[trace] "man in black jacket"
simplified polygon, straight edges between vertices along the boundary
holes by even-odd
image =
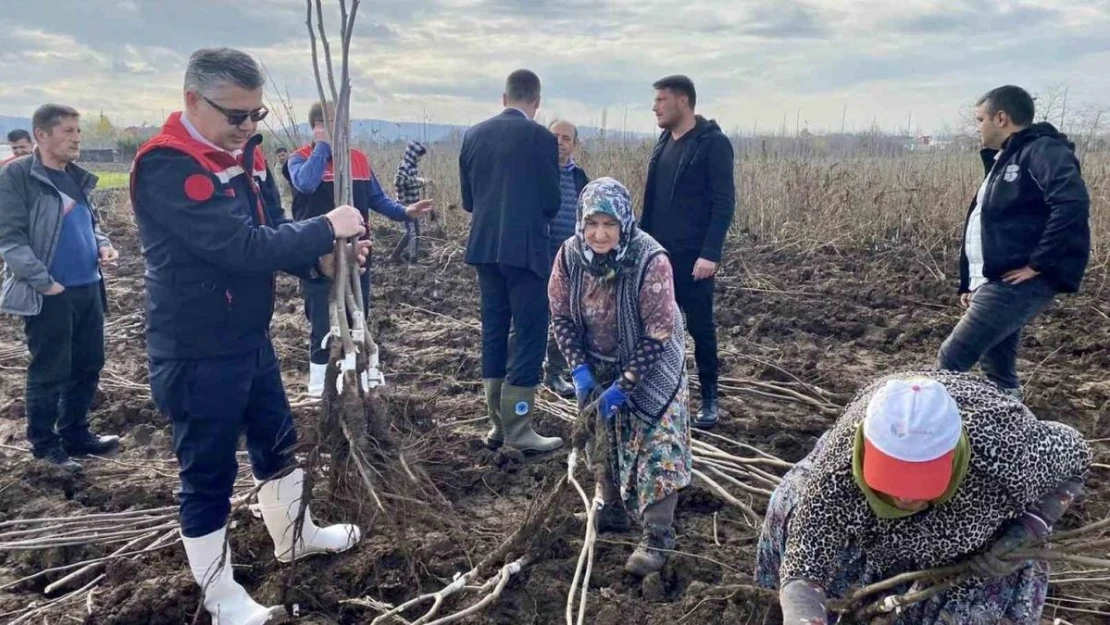
[[[938,368],[965,372],[979,362],[986,377],[1011,394],[1021,398],[1021,386],[1015,366],[1023,327],[1052,301],[1056,294],[1077,292],[1090,257],[1089,198],[1072,143],[1049,123],[1034,123],[1034,101],[1024,89],[1006,85],[986,93],[977,104],[976,117],[983,145],[982,158],[987,174],[969,209],[960,261],[960,304],[968,310],[939,350]]]
[[[716,122],[695,115],[696,93],[693,82],[685,76],[668,76],[653,84],[656,91],[654,109],[658,124],[663,131],[651,157],[645,189],[641,227],[661,243],[669,253],[674,271],[676,298],[686,317],[688,326],[695,343],[695,355],[702,395],[702,406],[693,423],[694,427],[711,428],[718,422],[718,364],[714,306],[714,280],[722,255],[722,247],[735,211],[734,154],[731,143]]]
[[[524,451],[548,451],[562,447],[562,439],[538,436],[530,426],[546,348],[549,314],[546,288],[551,269],[549,224],[560,208],[560,181],[557,141],[550,131],[533,121],[540,102],[540,80],[530,70],[518,70],[509,75],[503,96],[504,112],[467,130],[459,158],[462,208],[473,215],[465,260],[476,268],[479,279],[483,341],[482,371],[492,426],[485,443],[494,450],[503,444]],[[516,331],[511,359],[508,346],[511,325]]]

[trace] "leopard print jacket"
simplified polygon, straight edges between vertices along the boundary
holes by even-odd
[[[815,459],[809,479],[789,522],[786,550],[780,573],[784,584],[793,579],[809,580],[828,587],[834,576],[838,552],[852,545],[866,552],[869,564],[892,574],[950,564],[985,547],[1004,524],[1023,515],[1027,508],[1067,480],[1083,481],[1091,461],[1091,449],[1078,431],[1062,423],[1039,421],[1023,404],[986,382],[969,374],[920,370],[883,377],[861,391],[830,430],[825,447]],[[852,452],[856,428],[862,424],[870,398],[891,378],[926,376],[944,384],[960,408],[971,446],[969,474],[952,500],[907,518],[890,520],[876,518],[852,477]]]

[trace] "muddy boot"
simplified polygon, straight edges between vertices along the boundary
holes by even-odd
[[[675,532],[672,527],[649,526],[645,525],[642,538],[638,546],[625,565],[625,570],[638,577],[645,577],[650,574],[661,571],[668,559],[670,550],[674,549],[676,542]]]
[[[607,503],[595,498],[593,505],[597,506],[596,520],[598,533],[620,533],[628,531],[631,526],[631,520],[622,503],[618,501]],[[574,513],[575,519],[584,524],[587,520],[587,514],[583,512]]]
[[[629,530],[631,526],[631,520],[623,503],[620,498],[620,492],[617,486],[608,476],[606,470],[606,477],[596,485],[593,505],[597,507],[596,520],[598,533],[619,532],[624,532]],[[588,518],[586,512],[574,513],[575,519],[584,524]]]
[[[502,388],[504,384],[504,378],[483,380],[484,384],[488,414],[492,427],[485,437],[485,445],[492,450],[497,450],[502,446],[504,439],[501,416],[501,404]]]
[[[673,524],[674,514],[678,499],[676,492],[646,507],[643,513],[643,536],[637,548],[626,563],[625,570],[641,578],[661,570],[669,557],[669,551],[674,549],[676,540]]]
[[[210,613],[214,625],[262,625],[275,616],[285,613],[281,606],[267,607],[256,603],[233,578],[231,554],[226,542],[226,526],[214,532],[197,538],[182,537],[189,565],[195,580],[202,590],[204,608]]]
[[[505,384],[502,388],[500,408],[501,420],[504,432],[504,444],[524,452],[547,452],[562,448],[563,440],[557,437],[544,437],[537,434],[532,427],[532,418],[536,391],[535,387],[521,387]]]
[[[312,519],[309,507],[305,507],[303,524],[300,535],[295,542],[295,525],[300,512],[304,486],[304,470],[297,468],[283,478],[265,481],[261,486],[258,493],[259,506],[263,519],[275,546],[275,555],[278,561],[285,563],[311,555],[327,553],[341,553],[351,548],[361,540],[361,531],[356,525],[338,524],[319,528]]]

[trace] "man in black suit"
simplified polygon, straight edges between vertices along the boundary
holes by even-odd
[[[534,72],[521,69],[509,75],[503,97],[504,112],[467,130],[460,155],[460,180],[463,209],[473,214],[465,261],[475,267],[479,278],[483,342],[482,371],[490,420],[493,426],[485,441],[492,450],[504,445],[524,451],[550,451],[562,447],[562,438],[538,436],[531,426],[536,390],[540,382],[546,346],[549,317],[547,286],[552,264],[549,239],[549,223],[558,213],[561,199],[557,141],[553,134],[533,120],[540,103],[540,81]],[[510,326],[516,331],[510,359],[509,344]]]

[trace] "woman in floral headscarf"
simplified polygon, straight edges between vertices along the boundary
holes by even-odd
[[[678,491],[691,483],[691,458],[683,321],[675,300],[671,264],[661,245],[636,227],[630,195],[623,185],[610,177],[588,183],[579,197],[576,235],[565,242],[557,255],[548,290],[556,339],[571,368],[580,409],[597,392],[599,409],[612,447],[599,488],[603,504],[598,514],[598,531],[622,531],[629,527],[629,511],[643,522],[643,538],[625,568],[640,577],[661,569],[675,544],[673,521]]]

